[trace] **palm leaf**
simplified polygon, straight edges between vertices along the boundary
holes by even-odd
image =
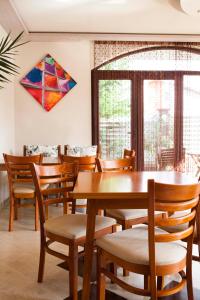
[[[0,53],[2,53],[4,50],[4,48],[5,50],[9,42],[10,37],[10,33],[6,36],[5,40],[3,37],[2,42],[2,44],[0,49]]]
[[[10,33],[6,34],[8,35],[0,41],[0,83],[3,84],[1,83],[9,82],[8,76],[17,74],[19,68],[13,61],[15,57],[18,52],[16,49],[17,48],[27,43],[28,42],[23,42],[21,43],[20,41],[23,35],[23,32],[19,34],[12,40],[10,36]],[[0,85],[0,88],[2,88],[2,85]]]
[[[9,79],[4,76],[5,75],[0,74],[0,78],[4,81],[11,81]]]
[[[19,44],[17,44],[20,39],[22,36],[23,32],[21,32],[13,41],[11,40],[10,39],[8,43],[6,43],[5,51],[9,51],[10,50],[14,48],[12,47],[17,47],[21,45]],[[7,35],[10,36],[10,33]]]
[[[5,69],[0,67],[0,72],[3,72],[7,74],[14,75],[15,74],[14,71]]]
[[[5,63],[16,68],[18,68],[18,66],[12,62],[7,59],[3,58],[0,57],[0,61],[3,63],[1,64]],[[0,66],[1,66],[1,65],[0,64]]]

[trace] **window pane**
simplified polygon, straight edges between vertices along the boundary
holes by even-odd
[[[174,80],[144,80],[144,170],[153,170],[157,169],[158,165],[158,154],[160,149],[167,148],[167,149],[174,148]]]
[[[128,80],[99,80],[99,130],[100,140],[102,151],[102,158],[114,158],[121,157],[123,149],[126,148],[130,149],[131,141],[130,143],[131,113],[130,109],[131,105],[131,82]]]
[[[193,172],[193,170],[196,174],[197,166],[194,159],[193,160],[192,154],[200,154],[200,76],[184,76],[183,91],[183,146],[186,150],[187,155],[186,160],[186,171]]]

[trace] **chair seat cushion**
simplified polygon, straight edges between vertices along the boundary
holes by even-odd
[[[106,212],[106,214],[114,218],[122,219],[123,220],[127,220],[134,219],[142,217],[147,217],[147,210],[145,209],[107,209]]]
[[[148,226],[144,225],[140,225],[133,228],[104,236],[97,240],[97,245],[101,248],[113,255],[122,259],[127,262],[138,264],[147,265],[149,264],[148,243]],[[156,265],[164,265],[173,264],[180,261],[185,258],[186,254],[186,248],[178,242],[172,242],[168,243],[156,243],[155,249],[156,253]],[[155,228],[155,233],[160,234],[167,233],[163,229]]]
[[[55,218],[47,220],[44,225],[45,229],[49,232],[69,239],[76,239],[87,236],[86,235],[87,215],[85,214],[68,214],[70,215],[65,215]],[[116,224],[116,220],[108,217],[96,216],[96,222],[95,231],[101,230]]]
[[[76,205],[81,205],[86,206],[87,204],[87,199],[76,199]]]
[[[147,209],[107,209],[106,212],[106,214],[114,218],[117,218],[123,220],[127,220],[136,219],[138,218],[147,217]],[[154,212],[157,214],[161,214],[161,212]]]
[[[15,194],[29,194],[29,193],[31,194],[35,192],[35,187],[33,183],[15,183],[13,186],[14,195]],[[46,189],[48,186],[48,184],[45,184],[41,186],[41,189]]]

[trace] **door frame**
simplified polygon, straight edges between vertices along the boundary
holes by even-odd
[[[175,167],[182,160],[183,138],[183,75],[200,75],[200,71],[127,71],[103,70],[93,69],[91,73],[92,83],[92,90],[91,88],[92,96],[91,98],[92,102],[92,144],[99,144],[99,80],[131,80],[131,148],[135,149],[136,153],[136,170],[144,170],[144,144],[143,129],[144,125],[143,110],[143,80],[174,80],[175,83],[174,88],[174,137],[175,161]]]

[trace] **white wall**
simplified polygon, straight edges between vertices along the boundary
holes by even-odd
[[[91,82],[90,75],[92,66],[91,57],[92,46],[90,41],[79,40],[81,41],[72,40],[64,42],[42,42],[31,42],[25,45],[20,49],[20,53],[16,62],[21,66],[20,74],[17,78],[15,88],[15,146],[17,155],[22,153],[22,148],[24,144],[74,144],[87,145],[91,144]],[[45,111],[29,93],[20,85],[19,80],[24,77],[26,73],[30,71],[34,65],[40,61],[48,52],[76,81],[77,85],[49,112]]]
[[[2,161],[3,160],[2,153],[13,153],[14,151],[14,84],[12,83],[7,83],[9,84],[4,84],[4,88],[0,90],[0,161]],[[0,206],[3,201],[8,197],[7,180],[7,174],[4,172],[0,172]],[[6,34],[6,33],[0,25],[0,41]],[[14,80],[14,78],[11,79]]]

